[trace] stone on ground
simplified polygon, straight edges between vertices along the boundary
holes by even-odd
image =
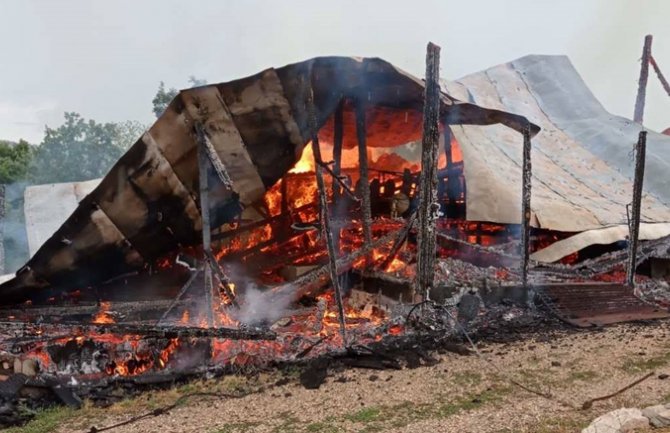
[[[586,428],[582,430],[582,433],[626,433],[631,432],[637,429],[649,427],[649,419],[645,417],[639,409],[633,408],[623,408],[608,413],[597,418]]]
[[[650,423],[655,427],[666,427],[670,426],[670,403],[665,405],[657,405],[648,407],[642,410],[642,414],[649,419]]]

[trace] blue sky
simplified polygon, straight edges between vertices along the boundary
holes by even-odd
[[[187,87],[190,74],[215,83],[245,76],[266,68],[321,55],[379,56],[419,76],[423,76],[426,42],[432,41],[442,46],[441,74],[451,79],[529,54],[567,54],[605,107],[613,113],[632,117],[643,37],[648,33],[655,34],[654,55],[670,77],[670,1],[658,0],[536,0],[348,1],[283,0],[169,1],[0,0],[0,51],[3,61],[0,70],[0,138],[13,139],[24,138],[36,143],[42,139],[45,123],[53,127],[61,123],[63,111],[75,111],[99,121],[135,120],[152,123],[151,100],[161,79],[169,86]],[[670,100],[652,74],[644,123],[658,130],[670,127]]]

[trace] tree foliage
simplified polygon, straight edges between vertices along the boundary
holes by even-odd
[[[152,101],[153,107],[153,112],[157,119],[165,111],[169,104],[172,100],[178,94],[178,90],[174,88],[171,88],[167,90],[165,89],[165,85],[163,81],[161,81],[157,92],[155,96]]]
[[[161,80],[157,92],[152,101],[153,106],[152,110],[157,119],[166,110],[170,102],[176,97],[179,92],[177,89],[172,87],[166,90],[165,83]],[[197,78],[191,74],[188,79],[188,81],[192,87],[197,87],[207,85],[207,80]]]
[[[28,142],[21,140],[17,143],[0,140],[0,184],[10,184],[19,181],[25,180],[31,161],[33,152],[33,148]]]
[[[36,150],[30,169],[30,180],[36,183],[45,183],[79,181],[93,179],[103,176],[127,149],[141,134],[144,129],[142,125],[136,122],[112,123],[98,123],[93,120],[85,120],[80,114],[66,111],[64,124],[56,128],[45,127],[45,138]]]

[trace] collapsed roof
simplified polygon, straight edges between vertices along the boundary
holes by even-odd
[[[608,113],[590,91],[566,56],[531,55],[465,77],[454,82],[443,82],[443,88],[450,94],[474,104],[520,114],[541,127],[543,131],[532,140],[532,226],[553,230],[579,233],[532,254],[531,258],[539,261],[552,262],[592,244],[609,244],[625,239],[628,233],[626,207],[632,198],[633,164],[633,149],[642,126],[622,117]],[[497,125],[484,126],[456,125],[451,128],[462,149],[467,190],[467,220],[517,224],[521,217],[521,155],[518,136]],[[670,235],[670,137],[650,131],[647,136],[647,150],[640,234],[640,239],[655,239]]]
[[[199,209],[197,147],[194,126],[200,122],[233,181],[233,192],[221,187],[212,191],[212,226],[232,221],[242,208],[255,202],[295,164],[310,136],[307,124],[305,82],[311,80],[318,125],[324,126],[342,99],[363,101],[366,106],[367,146],[395,146],[420,138],[424,90],[423,82],[380,59],[362,59],[343,57],[322,57],[278,68],[271,68],[250,77],[181,91],[157,121],[119,160],[96,188],[80,202],[72,214],[17,273],[15,278],[0,286],[2,303],[20,302],[39,295],[42,287],[82,288],[137,269],[180,247],[200,244],[202,227]],[[528,123],[527,119],[501,110],[483,108],[471,102],[462,102],[445,93],[441,93],[441,117],[448,124],[505,125],[520,132]],[[347,107],[344,114],[344,147],[353,147],[355,134],[352,109]],[[331,131],[325,128],[320,134],[327,140]],[[217,178],[210,173],[212,184]],[[534,134],[539,129],[531,124]]]

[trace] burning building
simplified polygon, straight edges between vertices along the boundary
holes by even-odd
[[[423,123],[424,83],[381,59],[326,57],[271,69],[243,79],[181,91],[158,120],[99,182],[36,188],[27,193],[26,216],[33,255],[14,277],[0,286],[3,320],[23,328],[24,335],[5,341],[24,357],[38,358],[43,371],[126,376],[171,367],[191,368],[210,361],[247,364],[256,358],[299,357],[319,353],[318,345],[340,346],[345,330],[366,343],[402,333],[404,322],[394,319],[394,307],[414,303],[417,247],[415,222],[421,181],[420,144]],[[440,149],[436,190],[437,283],[429,295],[435,299],[455,301],[466,290],[482,290],[488,297],[506,297],[520,288],[525,299],[529,285],[519,276],[523,160],[521,131],[532,137],[533,185],[530,213],[532,264],[530,283],[540,297],[577,323],[591,323],[597,305],[570,305],[570,293],[595,293],[607,286],[607,311],[600,311],[598,320],[605,323],[633,317],[665,317],[667,313],[641,303],[620,281],[625,257],[621,249],[628,232],[626,208],[634,185],[629,154],[641,125],[607,113],[592,95],[566,57],[530,56],[443,85],[439,95]],[[650,132],[640,238],[648,257],[667,260],[670,230],[669,187],[670,137]],[[34,217],[38,209],[54,209],[54,190],[69,198],[60,213],[73,211],[62,224]],[[343,306],[331,286],[342,285],[347,301]],[[328,253],[323,234],[332,237],[334,256]],[[324,231],[323,208],[328,209],[330,231]],[[329,174],[327,185],[319,185],[314,175]],[[60,335],[45,340],[44,332]]]

